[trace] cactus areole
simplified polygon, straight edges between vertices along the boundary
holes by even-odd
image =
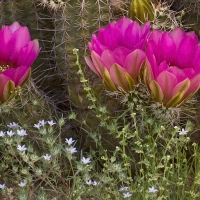
[[[21,26],[18,22],[14,22],[11,26],[3,26],[0,32],[0,46],[1,44],[0,53],[0,104],[4,103],[11,99],[16,93],[20,87],[29,78],[31,71],[30,65],[31,66],[38,55],[40,51],[39,43],[37,39],[31,40],[30,34],[28,28],[25,26]]]
[[[150,23],[148,22],[141,26],[137,22],[125,17],[124,17],[117,21],[111,22],[107,27],[98,29],[98,35],[93,34],[91,43],[89,41],[89,47],[91,55],[92,60],[88,57],[85,58],[86,62],[90,69],[103,79],[103,83],[106,87],[108,89],[112,91],[119,90],[128,91],[132,90],[139,80],[140,72],[143,62],[146,56],[144,50],[147,38],[150,32]]]

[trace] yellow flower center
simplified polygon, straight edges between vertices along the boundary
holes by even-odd
[[[2,72],[10,68],[10,66],[6,64],[4,65],[5,64],[1,64],[0,67],[0,72]]]

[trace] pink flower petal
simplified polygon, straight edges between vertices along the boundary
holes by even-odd
[[[162,62],[161,62],[157,69],[154,71],[154,76],[156,81],[157,79],[157,78],[161,72],[166,71],[168,68],[169,70],[169,67],[165,60]]]
[[[185,91],[183,91],[178,93],[174,96],[173,96],[171,100],[165,104],[165,107],[169,108],[170,107],[176,107],[180,106],[183,102],[183,96]]]
[[[93,34],[92,37],[92,42],[89,43],[89,48],[91,53],[93,49],[99,56],[101,56],[103,51],[108,48],[106,47],[100,43],[96,36],[96,35]]]
[[[158,30],[153,30],[151,34],[150,35],[149,40],[148,38],[149,41],[153,40],[156,45],[159,45],[160,43],[161,38],[162,36],[162,32]]]
[[[140,38],[137,44],[135,44],[135,48],[133,49],[139,49],[144,50],[145,47],[147,42],[147,39],[150,34],[150,23],[149,21],[147,22],[146,23],[142,25],[140,32]]]
[[[118,65],[119,64],[114,64],[110,69],[110,76],[115,85],[122,88],[126,91],[128,91],[129,85],[129,84],[126,78],[125,73],[126,73],[125,69]]]
[[[176,45],[177,49],[179,48],[179,45],[182,40],[186,35],[184,31],[180,28],[177,28],[173,30],[169,33],[169,37],[170,35],[173,39]]]
[[[146,58],[145,58],[144,62],[144,66],[143,77],[145,84],[148,85],[148,83],[152,81],[153,80],[155,80],[151,65],[150,64],[149,60]]]
[[[194,43],[198,44],[198,37],[195,33],[194,31],[189,31],[191,32],[188,32],[185,34],[194,40]]]
[[[146,22],[142,25],[141,30],[140,37],[144,38],[148,38],[147,37],[150,33],[150,22],[148,21]]]
[[[144,60],[146,57],[145,53],[142,50],[138,49],[129,54],[126,58],[125,64],[125,68],[127,72],[132,78],[136,83],[140,74],[141,65]]]
[[[153,45],[152,42],[150,42],[147,47],[146,52],[147,58],[149,62],[152,69],[153,74],[156,74],[157,72],[158,65],[157,62],[156,58],[154,54],[153,47],[154,43]]]
[[[11,99],[11,96],[15,95],[11,92],[13,92],[15,88],[15,83],[13,81],[9,80],[6,84],[3,91],[3,98],[5,103],[8,99],[9,100],[10,97]]]
[[[10,48],[8,44],[11,39],[12,35],[12,33],[8,26],[4,26],[0,32],[0,46],[1,44],[0,53],[0,63],[7,64],[10,58],[11,53],[12,49]]]
[[[97,73],[98,71],[98,75],[99,73],[102,78],[103,71],[105,67],[105,65],[102,60],[100,56],[94,51],[92,51],[91,54],[92,61],[94,65],[94,68],[95,66]]]
[[[192,68],[194,69],[197,74],[200,73],[200,46],[198,46],[197,51],[196,51],[194,60],[192,62]]]
[[[21,27],[21,26],[18,22],[14,22],[14,23],[9,26],[8,26],[12,33],[13,33]]]
[[[31,41],[34,43],[34,46],[33,50],[37,52],[39,52],[41,49],[40,45],[39,47],[39,43],[38,39],[35,39]]]
[[[140,36],[140,25],[135,21],[133,21],[128,27],[126,30],[124,37],[125,37],[125,46],[130,49],[134,50],[135,49],[135,45],[138,43]]]
[[[25,81],[28,78],[29,74],[30,68],[26,66],[22,66],[17,68],[16,69],[12,68],[6,70],[1,73],[4,75],[14,82],[16,87],[19,86],[21,86]]]
[[[108,86],[108,89],[112,90],[110,91],[114,91],[118,90],[113,82],[107,69],[105,68],[104,67],[103,76],[103,83],[107,88]]]
[[[177,67],[170,67],[166,70],[169,72],[175,75],[178,81],[179,82],[180,82],[186,79],[187,77],[186,73],[181,69],[180,69]]]
[[[4,92],[6,84],[10,81],[10,78],[2,74],[0,74],[0,83],[1,87],[0,88],[0,99],[1,103],[5,102],[6,99],[4,97]]]
[[[39,54],[39,50],[37,49],[38,50],[34,50],[35,46],[35,42],[33,41],[31,41],[27,44],[29,45],[24,46],[20,51],[19,55],[18,56],[18,61],[17,66],[31,66],[38,55]]]
[[[124,47],[120,47],[116,48],[113,52],[113,53],[115,57],[115,62],[124,68],[125,68],[125,62],[126,58],[132,51]]]
[[[152,98],[156,101],[161,103],[163,101],[164,97],[163,91],[162,90],[158,83],[154,80],[152,80],[151,82],[150,80],[149,86]]]
[[[191,79],[196,75],[198,74],[191,68],[185,68],[187,69],[183,69],[183,71],[185,74],[187,78]]]
[[[134,81],[131,76],[127,73],[125,73],[125,76],[128,83],[128,91],[129,91],[133,90],[135,85],[137,84],[137,81]]]
[[[101,27],[100,27],[98,31],[98,35],[97,39],[100,43],[104,45],[105,44],[104,39],[104,34],[105,28]],[[92,34],[92,41],[94,36],[93,35],[97,36],[94,34]]]
[[[90,58],[89,57],[85,57],[85,60],[87,64],[93,72],[97,74],[98,76],[102,77],[102,75],[97,71]]]
[[[104,67],[108,69],[108,72],[109,70],[114,63],[116,63],[115,55],[114,52],[113,52],[109,50],[105,50],[102,54],[101,59],[103,61],[104,65]]]
[[[16,66],[17,65],[17,61],[19,53],[22,47],[23,47],[27,44],[28,44],[31,39],[30,36],[30,34],[27,27],[20,27],[20,28],[16,30],[13,34],[11,39],[9,43],[9,46],[12,50],[12,54],[10,60],[12,64],[12,66]]]
[[[21,67],[21,69],[18,68],[16,74],[16,80],[19,80],[16,86],[22,86],[29,78],[31,74],[31,68],[29,67]],[[19,73],[18,71],[19,69]]]
[[[101,38],[101,42],[104,46],[108,47],[109,50],[113,50],[120,45],[117,44],[119,44],[121,37],[121,31],[116,28],[116,22],[113,22],[109,24],[104,30],[102,29],[101,28],[98,32],[98,37],[97,37],[98,39]]]
[[[193,78],[190,80],[190,86],[186,93],[185,94],[183,98],[187,98],[188,96],[192,96],[196,93],[200,86],[200,74],[197,75]]]
[[[190,81],[187,77],[186,79],[178,83],[174,88],[172,92],[172,97],[173,97],[179,93],[182,92],[186,93],[190,86]]]
[[[132,22],[132,20],[131,19],[126,17],[121,17],[123,18],[120,18],[116,24],[116,28],[121,31],[122,36],[124,36],[127,28],[129,27]]]
[[[176,76],[171,73],[167,71],[162,71],[164,72],[161,72],[157,78],[157,82],[161,88],[164,95],[164,99],[163,100],[164,104],[168,102],[172,97],[172,93],[173,89],[176,85],[178,82]]]
[[[161,45],[160,44],[158,45],[152,40],[148,42],[148,45],[146,49],[146,54],[150,62],[151,62],[152,58],[155,57],[155,60],[157,64],[155,65],[159,65],[163,60],[161,58],[161,52],[159,48],[157,48]]]
[[[161,50],[159,48],[159,51],[161,51],[161,56],[161,60],[165,60],[168,64],[172,65],[176,65],[177,62],[175,62],[176,52],[176,46],[174,42],[173,38],[171,38],[168,34],[168,32],[164,32],[162,35],[162,37],[160,41],[161,46]]]
[[[185,68],[189,68],[191,65],[191,60],[193,60],[197,49],[197,44],[194,43],[194,40],[189,37],[184,37],[180,43],[179,47],[177,51],[178,60],[179,66],[179,68],[183,69]]]

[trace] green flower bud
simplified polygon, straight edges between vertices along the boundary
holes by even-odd
[[[143,23],[149,20],[152,21],[154,20],[154,13],[153,8],[148,0],[132,0],[130,4],[129,12],[128,16],[133,20],[136,20],[140,22],[141,23]]]

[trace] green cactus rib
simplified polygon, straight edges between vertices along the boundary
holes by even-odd
[[[33,81],[29,80],[21,89],[18,95],[17,95],[11,100],[6,104],[2,105],[0,108],[0,119],[2,124],[8,124],[13,121],[17,122],[23,126],[25,126],[31,122],[34,123],[38,123],[39,120],[46,119],[50,119],[54,117],[52,116],[58,116],[56,111],[56,107],[43,95],[38,91]]]

